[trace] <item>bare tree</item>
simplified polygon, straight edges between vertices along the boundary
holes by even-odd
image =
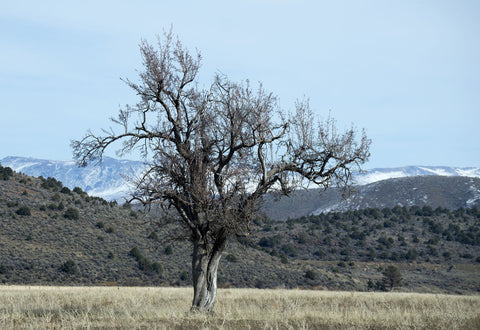
[[[131,198],[146,204],[157,202],[165,208],[174,210],[179,224],[188,230],[188,238],[193,246],[192,269],[194,294],[192,310],[211,311],[215,303],[218,265],[228,241],[237,236],[248,234],[252,218],[257,212],[260,199],[265,193],[275,190],[287,194],[307,181],[324,188],[332,184],[350,187],[352,169],[357,168],[368,159],[370,141],[363,131],[358,139],[355,127],[339,133],[333,119],[320,122],[315,119],[307,100],[297,102],[294,113],[286,114],[280,110],[275,96],[265,91],[263,87],[252,88],[248,82],[234,83],[222,75],[216,75],[209,89],[200,89],[197,82],[201,59],[200,53],[192,55],[171,32],[159,37],[157,49],[144,40],[140,45],[144,71],[139,72],[139,82],[125,81],[139,95],[140,103],[119,110],[118,118],[111,119],[122,128],[118,133],[111,129],[98,136],[89,131],[82,140],[72,142],[74,156],[81,167],[92,161],[101,161],[104,151],[117,141],[123,143],[118,151],[121,155],[139,149],[148,165],[148,170],[134,181],[137,188]]]

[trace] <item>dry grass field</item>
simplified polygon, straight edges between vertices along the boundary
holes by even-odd
[[[0,329],[111,329],[231,329],[235,328],[250,329],[480,329],[480,296],[463,296],[405,293],[370,293],[291,290],[219,289],[215,314],[207,315],[189,312],[192,288],[118,287],[49,287],[27,286],[0,286]]]

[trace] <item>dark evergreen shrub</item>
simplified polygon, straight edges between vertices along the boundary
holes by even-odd
[[[51,203],[47,206],[48,208],[48,209],[52,210],[56,210],[58,209],[58,205],[54,204],[55,203]]]
[[[18,215],[25,216],[29,216],[31,215],[31,211],[29,207],[27,206],[24,206],[20,207],[20,208],[16,210],[16,214]]]
[[[190,279],[190,275],[189,272],[185,271],[181,271],[183,272],[180,275],[180,280],[182,281],[186,281]]]
[[[408,250],[405,256],[405,259],[409,261],[412,261],[416,259],[418,255],[418,252],[414,249],[412,248]]]
[[[78,193],[76,194],[82,195],[87,194],[79,187],[75,187],[73,190],[73,192]]]
[[[46,189],[50,189],[54,191],[58,191],[58,190],[62,189],[63,185],[62,182],[56,180],[55,178],[49,177],[46,179],[42,178],[44,177],[39,177],[43,182],[42,181],[41,187],[45,188]]]
[[[138,248],[139,247],[135,247],[130,250],[129,255],[135,258],[138,263],[138,265],[139,269],[145,272],[151,272],[160,273],[164,270],[160,263],[156,262],[152,263],[142,254]]]
[[[9,180],[10,177],[12,177],[14,172],[13,171],[10,167],[2,167],[0,164],[0,180]]]
[[[295,246],[293,244],[289,243],[289,244],[282,245],[281,250],[283,252],[287,255],[291,257],[296,257],[297,255],[297,250]]]
[[[60,270],[68,274],[76,274],[77,272],[77,267],[74,261],[70,259],[69,259],[66,261],[61,265]]]
[[[317,273],[312,270],[307,270],[305,274],[305,278],[306,278],[310,280],[315,280],[317,277]]]
[[[64,216],[64,218],[72,220],[78,220],[79,218],[79,211],[77,209],[73,208],[68,208],[65,212],[63,216]]]
[[[141,255],[141,253],[139,249],[137,248],[139,247],[133,247],[129,252],[129,256],[131,256],[135,258],[136,259],[140,257]]]
[[[164,253],[167,255],[171,255],[173,253],[173,249],[170,245],[166,247],[165,246]]]
[[[72,194],[71,190],[67,187],[62,187],[64,188],[61,188],[60,192],[64,194],[72,195],[70,194]]]
[[[385,287],[391,290],[395,287],[398,287],[402,285],[401,283],[402,281],[402,276],[399,269],[396,266],[390,265],[382,272],[383,276],[382,281],[385,285]]]

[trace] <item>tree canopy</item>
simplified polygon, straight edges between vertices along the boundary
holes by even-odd
[[[364,131],[359,134],[354,126],[340,133],[332,117],[322,122],[316,119],[307,100],[297,101],[294,111],[286,112],[280,108],[275,96],[265,90],[261,84],[254,88],[248,81],[232,82],[224,75],[216,74],[209,88],[201,89],[198,82],[201,54],[191,54],[171,32],[159,37],[157,48],[143,40],[140,49],[143,60],[143,71],[139,72],[139,81],[124,80],[138,94],[139,102],[119,110],[118,117],[111,119],[121,130],[106,130],[99,135],[89,131],[80,141],[72,141],[74,157],[82,167],[89,162],[101,160],[105,150],[117,141],[121,141],[120,156],[135,150],[141,151],[147,165],[145,173],[133,180],[136,187],[131,199],[147,204],[154,202],[169,210],[173,209],[178,221],[188,232],[188,238],[193,244],[192,272],[195,295],[192,306],[201,310],[212,310],[216,292],[216,274],[219,260],[229,238],[248,233],[252,218],[257,214],[260,197],[271,190],[287,194],[308,182],[325,188],[333,184],[349,188],[352,172],[368,159],[370,142]]]

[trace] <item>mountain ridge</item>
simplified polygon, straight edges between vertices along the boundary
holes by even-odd
[[[90,195],[100,197],[110,201],[116,200],[119,201],[127,197],[132,188],[125,178],[125,176],[134,176],[141,173],[143,166],[143,162],[128,160],[121,160],[109,157],[104,157],[103,161],[98,165],[89,165],[83,168],[78,166],[74,161],[56,161],[33,158],[8,156],[0,160],[0,164],[11,168],[16,172],[20,172],[33,177],[53,177],[61,182],[67,187],[71,189],[78,187],[85,191]]]
[[[144,167],[144,163],[140,161],[115,159],[110,157],[105,157],[100,165],[89,165],[84,168],[78,167],[74,161],[56,161],[25,157],[8,156],[0,160],[0,164],[11,168],[15,171],[36,177],[42,176],[55,178],[71,189],[79,187],[91,195],[101,197],[107,200],[113,200],[122,201],[133,187],[125,180],[125,175],[132,176],[140,174]],[[437,166],[405,166],[390,168],[374,168],[354,175],[354,184],[361,186],[384,180],[396,178],[431,175],[475,177],[480,178],[480,167],[459,167]]]

